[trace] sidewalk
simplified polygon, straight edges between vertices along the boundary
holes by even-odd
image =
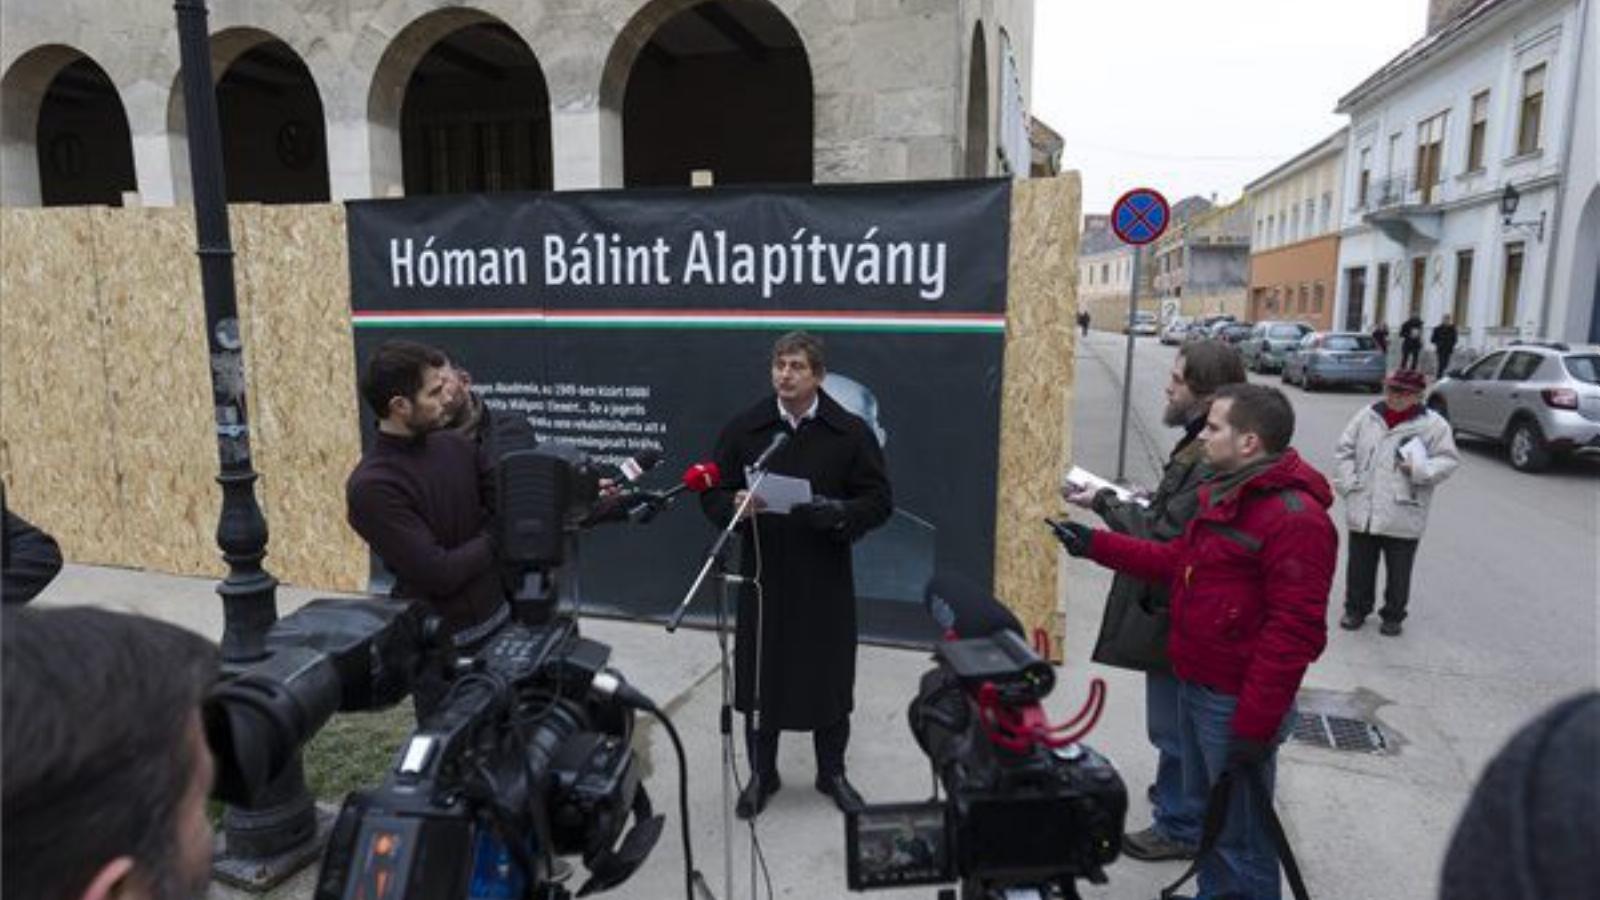
[[[1279,807],[1314,897],[1324,900],[1424,900],[1436,893],[1436,872],[1452,819],[1470,787],[1458,778],[1432,780],[1419,807],[1415,782],[1405,768],[1290,743],[1280,756]],[[718,898],[724,898],[720,755],[717,724],[721,693],[715,639],[711,633],[685,630],[669,636],[658,626],[606,620],[584,620],[583,632],[614,647],[612,663],[670,713],[687,745],[695,861]],[[1107,712],[1087,742],[1116,762],[1129,788],[1129,829],[1143,828],[1150,816],[1144,792],[1153,775],[1154,754],[1145,741],[1142,677],[1087,663],[1110,578],[1096,566],[1069,559],[1063,567],[1062,593],[1067,625],[1066,658],[1046,707],[1055,721],[1078,711],[1092,676],[1107,680]],[[905,709],[930,661],[920,652],[862,646],[859,656],[849,773],[869,802],[914,801],[929,796],[930,772],[906,725]],[[759,834],[776,896],[798,898],[846,897],[843,819],[811,785],[814,773],[809,737],[789,734],[783,741],[778,763],[784,785],[762,817]],[[213,581],[71,565],[39,603],[94,603],[139,612],[176,622],[214,639],[221,634],[221,609]],[[657,810],[668,813],[668,827],[653,854],[630,881],[603,897],[654,900],[681,895],[683,857],[678,824],[676,763],[670,743],[654,722],[641,716],[636,746],[648,771],[646,783]],[[1103,341],[1079,344],[1075,461],[1109,477],[1115,468],[1121,357]],[[1179,863],[1149,864],[1121,859],[1109,869],[1110,885],[1079,887],[1085,898],[1149,898],[1184,869]],[[1129,438],[1128,477],[1141,484],[1153,484],[1168,435],[1153,430],[1146,411]],[[735,823],[733,897],[753,897],[748,831]],[[306,871],[269,897],[309,898],[314,872]],[[283,587],[278,595],[282,615],[322,592]],[[932,887],[882,892],[887,897],[933,897]],[[250,897],[215,886],[212,898]],[[1370,863],[1375,860],[1408,860],[1403,867]]]

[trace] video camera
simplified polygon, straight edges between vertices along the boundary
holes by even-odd
[[[1014,897],[1077,898],[1076,879],[1105,883],[1104,867],[1117,858],[1127,805],[1125,785],[1109,760],[1077,741],[1096,723],[1104,698],[1104,683],[1095,680],[1086,707],[1064,725],[1050,726],[1039,703],[1054,688],[1054,670],[1023,641],[1021,624],[987,592],[945,575],[930,581],[925,601],[948,638],[936,648],[937,667],[924,674],[907,714],[912,734],[934,768],[935,798],[926,802],[870,805],[846,817],[847,879],[852,891],[960,881],[962,898]]]
[[[314,894],[315,900],[505,898],[557,900],[570,894],[549,878],[554,857],[580,855],[590,875],[578,897],[620,885],[641,865],[660,837],[665,819],[654,813],[631,747],[635,709],[656,712],[653,703],[608,666],[610,647],[580,636],[575,618],[557,613],[555,592],[523,606],[468,656],[441,635],[426,603],[382,599],[316,600],[275,624],[267,636],[268,658],[216,687],[204,708],[207,736],[218,765],[215,797],[248,807],[335,711],[366,711],[392,705],[405,697],[419,668],[444,663],[448,691],[407,739],[379,787],[350,793],[334,826]],[[506,454],[499,464],[503,561],[547,577],[558,568],[599,497],[597,472],[580,452],[557,445]]]

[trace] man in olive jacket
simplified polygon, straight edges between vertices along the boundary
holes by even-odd
[[[1178,686],[1167,658],[1168,594],[1166,586],[1118,572],[1110,591],[1092,659],[1102,664],[1145,672],[1147,737],[1158,752],[1157,775],[1150,791],[1153,825],[1124,837],[1123,850],[1131,858],[1150,861],[1193,858],[1199,841],[1203,810],[1188,808],[1182,786],[1183,763],[1179,753]],[[1213,393],[1223,385],[1245,382],[1247,373],[1234,346],[1210,340],[1183,346],[1173,365],[1167,387],[1163,424],[1185,430],[1163,470],[1161,482],[1147,504],[1118,499],[1112,490],[1066,492],[1067,501],[1095,511],[1111,531],[1165,543],[1178,537],[1199,509],[1199,487],[1211,473],[1204,461],[1204,446],[1198,440]]]

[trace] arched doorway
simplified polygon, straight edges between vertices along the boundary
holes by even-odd
[[[971,46],[966,119],[966,173],[968,177],[982,177],[988,174],[989,92],[988,84],[986,44],[982,24],[975,25]]]
[[[21,56],[7,72],[0,93],[6,120],[3,127],[6,153],[6,202],[11,205],[122,205],[122,193],[137,190],[128,121],[120,95],[106,72],[90,58],[71,48],[54,46],[37,49]]]
[[[407,195],[547,189],[551,186],[550,108],[547,84],[536,58],[522,38],[501,22],[482,21],[456,28],[433,42],[410,71],[400,115],[401,147],[404,189]]]
[[[217,81],[217,104],[229,202],[297,203],[325,202],[330,198],[323,106],[315,83],[303,60],[282,40],[270,39],[257,44],[233,59]]]
[[[607,71],[625,70],[621,97],[624,181],[627,186],[686,186],[695,170],[710,170],[717,184],[811,182],[813,175],[813,91],[809,59],[799,35],[780,10],[765,0],[710,0],[688,3],[677,0],[657,0],[636,15],[619,38]]]

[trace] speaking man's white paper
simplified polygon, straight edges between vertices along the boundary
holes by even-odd
[[[762,505],[758,512],[769,513],[788,514],[795,506],[811,503],[813,496],[809,480],[769,473],[756,489],[756,496]],[[747,483],[754,483],[754,473],[747,476]]]

